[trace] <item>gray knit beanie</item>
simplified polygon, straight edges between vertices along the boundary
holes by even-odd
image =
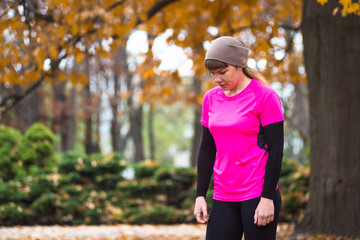
[[[233,37],[228,36],[224,36],[216,39],[211,42],[210,47],[205,56],[205,60],[211,59],[221,61],[226,63],[232,65],[240,67],[246,67],[248,58],[249,50],[243,42]]]

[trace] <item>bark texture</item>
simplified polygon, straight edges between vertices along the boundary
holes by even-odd
[[[202,105],[199,105],[195,104],[194,107],[194,118],[193,123],[194,135],[192,141],[192,146],[190,159],[190,163],[192,167],[196,167],[197,165],[198,152],[200,147],[201,140],[202,126],[200,122],[201,118],[202,110]],[[193,80],[193,84],[194,90],[193,90],[196,96],[200,95],[201,94],[202,82],[200,78],[194,77]]]
[[[310,233],[320,233],[360,237],[360,231],[360,120],[360,16],[353,16],[341,17],[340,12],[333,16],[333,10],[338,6],[338,1],[330,1],[322,7],[314,0],[304,0],[303,13],[303,30],[305,63],[308,80],[310,107],[311,170],[310,185],[310,199],[302,223],[297,227],[297,231],[306,231]]]

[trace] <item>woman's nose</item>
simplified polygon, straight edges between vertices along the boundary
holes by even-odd
[[[215,82],[215,83],[219,83],[223,80],[219,77],[217,76],[213,76],[215,77],[213,78]]]

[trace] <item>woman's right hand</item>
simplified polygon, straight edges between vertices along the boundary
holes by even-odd
[[[209,219],[209,216],[207,212],[207,204],[205,199],[203,196],[199,196],[198,198],[197,196],[195,203],[194,214],[196,218],[198,223],[207,223]]]

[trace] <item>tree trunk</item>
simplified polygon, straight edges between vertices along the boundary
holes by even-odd
[[[330,1],[323,6],[312,0],[305,0],[303,11],[303,31],[305,64],[307,73],[309,90],[310,110],[311,167],[310,186],[310,197],[302,223],[297,226],[297,232],[323,233],[336,235],[360,237],[360,136],[360,69],[358,65],[360,61],[360,18],[356,16],[341,17],[339,13],[335,16],[331,15],[336,6],[337,8],[338,1]]]
[[[118,152],[123,152],[127,146],[128,140],[130,136],[130,130],[125,134],[121,134],[125,124],[122,124],[126,121],[123,113],[128,111],[124,109],[124,104],[132,104],[132,101],[126,101],[126,99],[121,97],[120,91],[125,91],[120,88],[126,87],[126,91],[132,92],[132,73],[128,70],[129,67],[127,61],[128,58],[125,46],[119,46],[119,48],[114,51],[113,62],[112,70],[114,74],[114,94],[110,101],[113,116],[111,130],[111,135],[113,151]],[[128,37],[123,37],[126,39]]]
[[[140,105],[134,109],[130,114],[130,130],[133,141],[135,147],[134,162],[139,162],[144,160],[143,142],[142,133],[142,123],[143,111],[143,107],[144,106]]]
[[[150,158],[151,160],[155,160],[155,142],[154,125],[154,111],[151,106],[149,107],[147,124],[149,143],[149,152]]]
[[[89,56],[86,49],[85,54],[84,62],[85,66],[85,72],[88,76],[89,82],[83,89],[84,93],[84,103],[83,103],[85,122],[85,150],[87,154],[95,153],[100,151],[98,134],[99,128],[99,106],[95,106],[95,98],[94,100],[90,88],[90,61]]]
[[[125,81],[127,91],[132,94],[127,100],[127,110],[129,117],[130,125],[129,136],[124,136],[126,141],[130,136],[133,141],[135,149],[134,150],[134,162],[139,162],[144,160],[144,153],[142,133],[143,126],[142,121],[143,123],[143,107],[142,103],[136,104],[134,102],[134,97],[135,89],[134,78],[133,73],[129,72],[127,64],[125,60],[123,71],[124,69]],[[127,59],[127,55],[126,50],[122,51],[124,55],[124,60]],[[135,86],[140,89],[144,87],[140,84],[141,85]]]
[[[64,81],[59,83],[53,82],[53,93],[54,97],[53,106],[53,115],[52,130],[56,133],[60,133],[61,139],[61,150],[63,151],[67,151],[69,150],[67,141],[69,138],[69,134],[71,134],[70,130],[69,132],[70,122],[69,116],[70,110],[69,112],[70,105],[68,105],[65,90],[66,92],[66,83],[68,83]]]
[[[94,152],[92,146],[92,118],[91,105],[90,107],[91,101],[91,96],[89,84],[88,84],[84,87],[83,92],[84,90],[84,107],[85,115],[84,113],[85,129],[85,143],[84,141],[85,147],[85,152],[88,154],[90,154]]]
[[[76,90],[73,86],[70,91],[70,97],[68,105],[68,111],[69,109],[68,118],[68,123],[66,131],[68,133],[63,137],[62,141],[63,141],[62,147],[63,145],[63,151],[68,151],[73,150],[74,146],[74,140],[76,132]]]
[[[202,126],[200,122],[201,118],[202,108],[201,104],[200,106],[195,104],[194,107],[194,120],[193,124],[194,130],[194,134],[192,142],[192,147],[190,161],[191,166],[194,167],[197,165],[198,152],[200,147],[201,138]],[[193,84],[194,88],[195,96],[199,95],[201,91],[201,85],[202,81],[198,78],[194,77],[193,80]]]
[[[113,81],[114,79],[114,94],[112,98],[111,96],[110,103],[113,117],[111,121],[111,131],[112,147],[114,152],[118,152],[122,149],[120,144],[121,140],[120,130],[120,126],[118,114],[118,110],[120,101],[121,100],[119,95],[120,89],[120,82],[119,77],[117,73],[117,69],[114,69],[115,75]]]

